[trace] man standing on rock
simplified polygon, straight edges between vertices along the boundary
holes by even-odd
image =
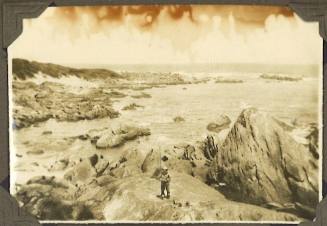
[[[168,169],[165,165],[164,167],[163,165],[162,170],[159,180],[160,178],[161,184],[161,196],[159,197],[164,198],[165,196],[165,190],[167,191],[167,195],[166,198],[169,199],[170,197],[170,183],[171,179],[169,173],[168,174]]]

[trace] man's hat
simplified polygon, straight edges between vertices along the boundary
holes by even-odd
[[[169,169],[165,166],[163,166],[162,168],[163,170],[167,170]]]

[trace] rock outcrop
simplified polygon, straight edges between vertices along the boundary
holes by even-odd
[[[121,79],[122,77],[121,75],[113,71],[108,70],[104,69],[77,69],[49,63],[41,63],[33,61],[30,61],[23,59],[16,58],[12,60],[13,70],[14,79],[26,80],[26,79],[35,77],[35,73],[36,74],[40,72],[48,75],[54,78],[58,78],[67,76],[71,76],[73,75],[83,79],[89,80],[100,79],[109,79],[107,78],[116,79]]]
[[[151,98],[151,95],[147,93],[143,92],[137,95],[132,95],[131,97],[136,99],[147,98]]]
[[[186,121],[185,120],[183,117],[179,116],[175,117],[174,120],[173,118],[174,122],[178,123]]]
[[[289,81],[296,82],[301,80],[304,79],[300,76],[285,75],[279,74],[264,74],[260,75],[260,78],[268,80],[285,81]]]
[[[204,155],[208,160],[213,160],[213,159],[216,155],[218,151],[218,146],[219,145],[215,144],[215,140],[214,140],[213,136],[207,136],[206,140],[205,140],[203,149]]]
[[[43,177],[37,177],[30,180],[20,189],[16,195],[17,198],[25,210],[37,217],[38,219],[57,220],[87,220],[94,219],[94,216],[90,210],[86,205],[81,202],[77,201],[74,196],[77,188],[68,183],[64,183],[60,182],[53,177],[41,176]]]
[[[134,103],[131,104],[126,106],[121,109],[125,111],[130,110],[135,110],[139,108],[143,108],[145,107]]]
[[[121,220],[162,221],[196,221],[211,220],[215,221],[220,220],[268,220],[280,219],[288,221],[297,219],[291,214],[280,213],[251,205],[233,202],[226,199],[216,191],[190,176],[176,173],[172,174],[171,192],[172,196],[170,200],[162,200],[156,197],[159,193],[159,182],[148,177],[138,176],[127,178],[123,181],[119,182],[112,186],[116,187],[116,190],[110,201],[106,203],[104,210],[104,218],[107,220]],[[235,208],[238,209],[237,213],[230,210]]]
[[[250,108],[243,111],[237,120],[227,137],[215,158],[208,176],[212,183],[226,183],[225,194],[233,199],[256,204],[261,204],[273,202],[283,205],[290,203],[298,203],[311,209],[315,208],[318,202],[318,161],[315,155],[309,150],[309,146],[298,143],[295,139],[276,122],[272,117],[253,108]]]
[[[215,122],[208,123],[207,130],[212,132],[219,133],[223,130],[229,128],[229,126],[231,122],[230,118],[226,115],[220,115],[215,121]]]
[[[143,221],[198,221],[239,220],[250,221],[275,220],[294,221],[299,219],[294,215],[275,211],[252,205],[234,202],[226,199],[220,193],[193,177],[184,174],[176,173],[171,173],[172,180],[171,187],[171,200],[161,200],[157,196],[160,192],[160,182],[141,173],[119,179],[109,175],[104,175],[94,179],[88,180],[83,184],[74,186],[69,183],[65,184],[60,183],[55,179],[46,177],[33,179],[27,184],[22,186],[16,195],[17,199],[26,210],[34,215],[41,220],[87,220],[124,221],[128,220]]]
[[[185,160],[189,160],[193,161],[193,160],[197,159],[195,147],[191,145],[187,145],[184,149],[184,153],[182,157]]]
[[[127,126],[123,128],[121,128],[117,131],[113,131],[109,130],[101,133],[103,135],[93,138],[93,142],[95,142],[97,148],[112,148],[120,146],[124,144],[125,142],[136,139],[138,137],[145,136],[149,136],[151,133],[149,129],[145,128],[140,128]]]
[[[39,85],[37,85],[31,82],[15,82],[13,85],[14,102],[13,115],[15,128],[20,128],[27,127],[34,124],[45,121],[52,118],[61,121],[69,121],[88,120],[107,117],[114,118],[118,117],[119,113],[113,109],[111,105],[112,103],[110,94],[105,93],[101,89],[97,90],[91,90],[85,94],[79,94],[71,93],[61,84],[50,82],[45,82]]]
[[[145,158],[141,167],[142,172],[153,178],[157,178],[160,171],[160,167],[165,166],[169,169],[170,172],[176,172],[192,176],[201,181],[205,183],[208,171],[208,167],[206,164],[206,160],[204,156],[202,151],[197,147],[190,145],[186,144],[172,150],[162,150],[164,151],[156,150],[152,150],[148,152]]]

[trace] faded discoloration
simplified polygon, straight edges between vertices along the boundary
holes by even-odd
[[[138,21],[137,25],[140,27],[147,27],[154,26],[159,19],[160,21],[159,15],[163,14],[174,20],[179,20],[185,17],[189,19],[192,22],[196,23],[201,15],[205,15],[210,17],[217,16],[220,16],[227,19],[230,14],[233,14],[237,21],[241,24],[252,24],[262,26],[264,26],[265,20],[271,15],[282,15],[289,18],[294,17],[294,12],[290,9],[286,7],[258,6],[247,6],[211,5],[135,5],[130,6],[103,6],[81,7],[65,7],[57,8],[55,12],[56,16],[60,19],[75,23],[79,21],[83,15],[88,15],[96,21],[96,25],[101,26],[103,22],[122,22],[126,16],[137,16],[134,19]]]

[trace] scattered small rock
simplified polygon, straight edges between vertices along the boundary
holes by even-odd
[[[127,96],[126,94],[116,91],[113,91],[109,93],[110,97],[115,98],[123,98]]]
[[[83,140],[87,140],[89,138],[88,135],[84,134],[85,135],[80,135],[79,134],[78,139]]]
[[[125,111],[130,110],[136,110],[138,108],[143,108],[143,106],[133,103],[129,105],[128,105],[121,109]]]
[[[141,94],[137,95],[132,95],[131,97],[136,99],[147,98],[151,98],[151,95],[147,93],[143,92]]]
[[[175,121],[173,122],[179,123],[180,122],[184,122],[185,120],[185,119],[179,116],[175,117],[173,120]]]
[[[165,162],[166,161],[168,161],[168,157],[165,155],[160,159]]]
[[[34,150],[30,151],[25,152],[30,155],[40,155],[44,154],[44,151],[42,150]]]
[[[241,83],[245,82],[243,80],[235,79],[222,78],[218,78],[215,82],[216,83],[225,83],[230,84],[237,83]]]
[[[89,158],[90,162],[93,167],[98,163],[99,158],[97,154],[95,154],[90,157]]]

